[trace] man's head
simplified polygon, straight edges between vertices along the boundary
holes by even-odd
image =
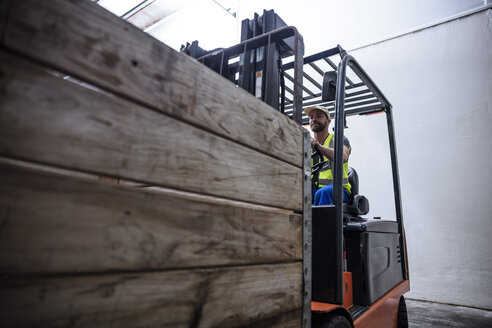
[[[311,130],[316,133],[322,132],[323,130],[327,129],[331,121],[328,110],[324,107],[320,106],[313,106],[305,109],[304,111],[309,118],[309,122]]]

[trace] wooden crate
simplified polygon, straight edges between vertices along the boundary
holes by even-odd
[[[59,327],[301,327],[303,311],[309,304],[304,294],[306,283],[303,272],[304,178],[305,133],[300,126],[184,54],[178,53],[90,1],[55,1],[18,0],[1,2],[0,8],[0,327]]]

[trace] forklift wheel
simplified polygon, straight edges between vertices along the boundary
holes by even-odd
[[[408,328],[408,318],[406,305],[405,298],[402,296],[400,299],[398,310],[398,316],[397,327],[400,328]]]
[[[337,315],[333,315],[335,316],[330,316],[326,322],[318,326],[318,328],[352,328],[352,326],[348,320],[345,317]]]

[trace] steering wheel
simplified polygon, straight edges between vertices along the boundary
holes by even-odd
[[[327,159],[326,161],[322,161],[312,166],[312,173],[313,175],[318,173],[324,166],[327,162],[330,162]],[[323,155],[319,149],[318,146],[314,146],[313,149],[314,150],[312,154],[311,153],[311,158],[313,158],[318,155],[321,158],[323,158]]]

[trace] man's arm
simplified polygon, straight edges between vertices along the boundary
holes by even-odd
[[[334,149],[321,145],[315,138],[311,138],[311,143],[312,147],[317,146],[318,146],[319,151],[320,150],[324,157],[328,158],[328,160],[333,161],[334,161]],[[350,153],[350,149],[344,144],[343,151],[343,162],[347,162],[349,158]]]

